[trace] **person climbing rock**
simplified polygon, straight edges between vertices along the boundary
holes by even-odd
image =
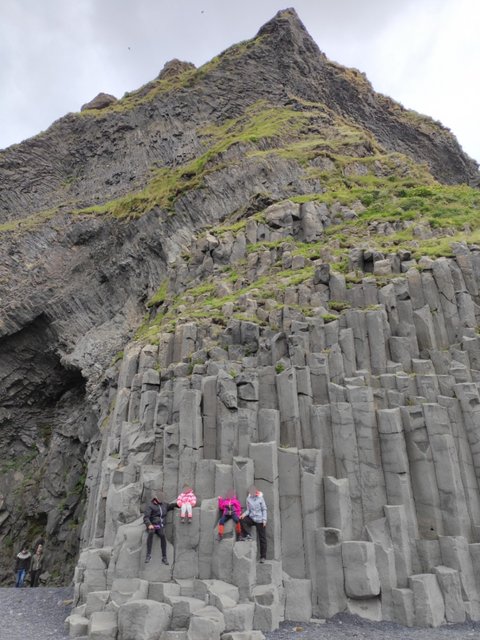
[[[256,527],[260,550],[260,563],[264,563],[266,558],[267,548],[266,530],[267,516],[267,507],[261,491],[257,490],[256,486],[252,485],[249,489],[249,493],[246,502],[246,510],[240,515],[242,531],[245,539],[251,539],[251,527],[254,526]]]
[[[167,513],[176,507],[176,503],[165,503],[163,494],[158,494],[158,497],[153,495],[150,505],[147,506],[144,513],[144,522],[147,528],[148,533],[147,540],[147,551],[145,561],[147,564],[151,559],[151,555],[153,539],[153,535],[158,535],[160,539],[162,555],[162,563],[168,566],[167,551],[167,546],[165,534],[165,526]]]
[[[35,549],[31,560],[30,577],[30,587],[37,587],[39,583],[40,574],[42,570],[44,562],[44,552],[42,543],[38,543]]]
[[[193,511],[193,507],[196,505],[197,501],[196,495],[194,494],[193,490],[188,484],[184,484],[182,491],[177,499],[177,505],[180,509],[180,519],[181,523],[185,523],[187,520],[190,525],[192,521]]]
[[[241,528],[239,520],[241,513],[241,505],[233,489],[229,489],[226,494],[225,498],[218,496],[218,505],[221,515],[218,525],[218,536],[217,538],[220,542],[223,538],[225,523],[230,519],[234,520],[237,539],[241,536]]]
[[[21,551],[17,554],[16,559],[15,565],[16,581],[15,587],[19,588],[23,587],[24,583],[25,577],[30,568],[31,560],[31,554],[26,545],[23,545]]]

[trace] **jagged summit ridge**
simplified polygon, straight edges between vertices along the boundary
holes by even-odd
[[[270,20],[261,27],[257,33],[257,37],[265,35],[271,36],[270,42],[276,42],[283,39],[289,39],[294,42],[301,42],[303,48],[307,49],[309,48],[317,53],[321,53],[317,45],[312,38],[294,8],[287,8],[280,11]]]
[[[198,132],[209,123],[220,123],[239,115],[260,99],[277,106],[286,105],[292,96],[302,100],[321,104],[372,133],[387,150],[405,153],[416,160],[427,163],[436,177],[445,182],[471,182],[478,178],[476,164],[464,154],[451,134],[428,119],[415,118],[392,101],[376,94],[362,75],[328,61],[318,48],[293,10],[285,10],[265,25],[254,39],[228,50],[200,70],[186,69],[181,77],[160,79],[126,98],[98,114],[87,112],[81,116],[70,114],[56,123],[44,134],[6,150],[0,155],[1,219],[8,220],[62,205],[66,208],[78,208],[112,199],[130,190],[141,188],[149,179],[151,166],[170,166],[197,155],[203,146]]]

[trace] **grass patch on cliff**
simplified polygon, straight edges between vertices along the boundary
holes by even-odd
[[[288,245],[292,255],[303,256],[307,261],[319,259],[325,250],[331,257],[331,271],[348,272],[348,249],[360,246],[374,248],[385,253],[395,252],[400,248],[409,248],[415,258],[425,255],[433,257],[452,255],[452,242],[480,242],[480,193],[466,186],[445,186],[433,182],[425,185],[412,185],[405,177],[391,181],[384,181],[382,188],[356,186],[350,189],[344,198],[341,193],[312,194],[312,198],[305,196],[295,199],[301,203],[311,199],[322,200],[330,205],[334,202],[349,205],[359,201],[364,203],[356,218],[326,227],[323,235],[317,242],[307,243],[288,237],[270,242],[264,241],[247,245],[247,253],[277,250]],[[154,319],[153,334],[160,326],[173,328],[176,322],[192,319],[209,319],[219,324],[226,324],[227,319],[223,317],[224,305],[233,304],[234,315],[243,314],[242,305],[238,306],[241,298],[246,296],[260,302],[269,299],[275,300],[287,289],[311,280],[315,267],[307,263],[303,270],[282,269],[279,260],[264,276],[223,296],[216,296],[217,284],[223,279],[219,274],[205,282],[187,289],[173,300],[163,315]],[[404,229],[384,235],[374,235],[369,226],[377,221],[408,221],[409,225]],[[224,268],[224,280],[232,286],[246,277],[247,263]],[[208,230],[215,236],[229,231],[233,234],[244,229],[246,220]],[[422,241],[414,231],[419,225],[440,235]],[[344,302],[332,301],[329,309],[340,312],[346,307]],[[440,229],[450,227],[450,232],[442,236]],[[255,216],[264,220],[264,211]],[[466,224],[469,228],[468,233],[463,230]],[[163,295],[158,298],[158,303],[164,300]]]
[[[136,218],[157,207],[174,213],[176,201],[187,192],[203,188],[208,175],[237,162],[244,155],[251,156],[274,155],[293,160],[304,167],[308,165],[307,178],[319,180],[325,186],[324,193],[310,196],[328,203],[341,200],[345,205],[359,199],[368,209],[367,214],[388,219],[390,216],[415,217],[415,208],[425,205],[421,198],[404,199],[400,204],[394,191],[434,183],[433,179],[425,167],[416,164],[401,154],[382,152],[372,136],[339,116],[330,112],[324,105],[312,103],[304,104],[298,99],[292,97],[290,107],[273,106],[262,99],[251,106],[240,117],[197,131],[205,152],[181,166],[155,169],[152,179],[143,189],[108,202],[83,209],[76,213],[99,215],[111,215],[120,219]],[[217,233],[236,232],[245,226],[244,220],[218,229]],[[329,161],[333,169],[327,170],[314,166],[317,158]],[[445,212],[437,211],[432,217],[437,225]],[[237,145],[243,145],[236,153],[227,153]],[[309,196],[298,196],[296,201],[306,201]]]
[[[365,209],[358,211],[355,220],[343,223],[343,227],[360,230],[366,224],[378,221],[389,222],[413,222],[430,226],[433,230],[452,229],[460,230],[468,226],[471,231],[480,228],[480,191],[465,185],[446,185],[440,184],[431,179],[424,184],[419,184],[410,178],[392,176],[392,179],[374,177],[358,178],[359,182],[366,183],[345,185],[341,188],[330,189],[320,194],[310,194],[292,197],[293,202],[302,203],[310,201],[320,201],[330,206],[337,203],[348,207],[359,201]],[[333,233],[328,227],[326,233]],[[339,231],[338,225],[335,232]]]
[[[368,199],[365,189],[380,190],[386,179],[370,175],[345,178],[341,172],[348,163],[370,165],[381,160],[385,166],[392,163],[392,172],[395,166],[394,155],[403,158],[400,154],[380,155],[374,139],[359,128],[349,124],[337,116],[335,122],[322,104],[306,106],[292,99],[293,107],[272,106],[262,99],[251,106],[240,117],[226,121],[222,124],[206,127],[198,132],[205,148],[204,152],[196,158],[181,166],[156,169],[153,177],[143,189],[100,205],[96,205],[82,209],[77,213],[100,215],[109,214],[121,219],[140,216],[156,207],[172,211],[177,199],[189,191],[202,188],[207,175],[237,161],[238,157],[226,158],[226,152],[237,145],[246,145],[246,149],[240,152],[250,156],[274,155],[293,160],[304,166],[320,155],[333,159],[336,169],[328,174],[328,191],[322,198],[326,202],[336,197],[353,198],[356,190]],[[352,155],[352,148],[362,147],[369,156],[358,158]],[[312,178],[325,178],[322,171],[311,168],[308,174]],[[217,232],[236,231],[245,224],[240,222]]]
[[[455,242],[476,243],[480,242],[480,191],[465,185],[442,185],[427,176],[424,184],[419,184],[411,178],[392,176],[388,179],[375,177],[372,185],[372,180],[366,180],[366,186],[357,184],[330,191],[293,197],[291,200],[300,204],[311,201],[319,201],[331,206],[335,204],[354,208],[356,212],[355,218],[342,220],[325,228],[323,236],[315,243],[304,243],[289,237],[271,242],[262,241],[247,246],[247,253],[277,249],[285,243],[292,244],[291,255],[300,255],[308,259],[314,260],[329,254],[335,257],[332,269],[347,272],[348,261],[345,250],[361,246],[375,248],[383,252],[390,253],[402,248],[410,249],[415,259],[424,255],[433,257],[452,256],[451,244]],[[393,223],[386,233],[376,233],[375,222]],[[422,239],[424,232],[433,234],[432,238]],[[403,228],[396,230],[396,225],[403,222]],[[355,203],[361,203],[363,207],[356,207]]]
[[[156,171],[156,175],[143,190],[123,196],[100,205],[95,205],[73,212],[77,214],[98,215],[110,215],[119,219],[127,219],[139,217],[157,207],[167,210],[171,210],[176,199],[184,192],[199,187],[201,178],[198,174],[198,160],[179,168],[163,168]]]
[[[296,139],[276,148],[263,149],[251,151],[248,155],[252,157],[276,155],[283,158],[295,160],[301,165],[307,165],[316,158],[323,158],[334,163],[337,169],[343,165],[353,162],[364,163],[368,161],[365,157],[357,157],[360,147],[365,154],[374,156],[379,153],[378,145],[371,135],[357,127],[348,124],[339,118],[333,127],[331,122],[325,122],[322,105],[318,105],[316,109],[312,109],[301,112],[304,116],[300,139]]]
[[[102,204],[85,208],[74,212],[79,214],[102,215],[108,214],[120,219],[138,217],[157,207],[172,211],[176,200],[183,194],[191,190],[202,188],[206,176],[210,173],[218,170],[229,163],[221,156],[236,144],[254,144],[259,142],[270,143],[291,136],[296,135],[309,118],[309,114],[288,108],[270,106],[264,101],[259,101],[247,109],[241,117],[228,121],[221,125],[208,127],[199,132],[207,148],[203,154],[187,163],[178,167],[167,167],[155,170],[154,176],[144,189]]]
[[[39,227],[46,222],[54,218],[59,212],[59,208],[56,207],[51,209],[34,213],[24,218],[20,219],[11,220],[4,223],[0,224],[0,233],[15,232],[19,232],[19,233],[32,231]]]
[[[203,135],[210,136],[215,143],[214,149],[218,146],[218,152],[225,150],[233,144],[240,142],[257,142],[261,140],[268,140],[274,138],[285,139],[292,135],[298,134],[301,128],[308,124],[310,117],[317,115],[314,111],[301,111],[288,107],[272,106],[263,99],[248,107],[243,115],[238,118],[226,121],[223,125],[208,127],[202,130]]]
[[[440,238],[437,237],[421,241],[418,246],[413,249],[412,254],[414,258],[418,259],[423,256],[434,258],[441,257],[453,257],[452,243],[480,244],[480,228],[477,228],[475,231],[467,233],[458,233],[451,236],[447,236]]]
[[[167,296],[168,290],[168,286],[169,282],[167,277],[162,283],[154,295],[150,299],[147,303],[147,308],[155,307],[158,306],[164,302]]]
[[[288,237],[270,242],[263,241],[247,245],[247,253],[276,250],[288,248],[293,255],[302,256],[308,261],[331,255],[331,271],[348,273],[348,250],[357,247],[368,247],[386,253],[394,253],[400,248],[409,248],[416,259],[423,255],[435,257],[452,255],[451,245],[455,242],[480,243],[480,192],[466,186],[445,186],[432,181],[419,185],[412,182],[411,178],[402,177],[363,186],[357,185],[338,191],[301,196],[292,199],[300,203],[318,199],[330,206],[334,203],[349,206],[356,202],[362,202],[364,208],[358,210],[357,217],[327,226],[317,242],[307,243]],[[299,270],[283,270],[279,260],[264,276],[223,296],[216,296],[217,285],[223,277],[219,274],[205,282],[188,288],[176,297],[167,307],[164,314],[155,317],[145,330],[150,338],[162,330],[173,330],[177,321],[209,319],[218,324],[226,325],[228,319],[223,316],[224,305],[233,305],[233,317],[244,315],[242,297],[252,298],[260,303],[267,299],[276,300],[286,289],[311,280],[315,267],[310,264]],[[231,286],[246,279],[247,262],[224,267],[223,278]],[[383,234],[373,234],[371,224],[378,221],[389,222],[409,222],[405,228]],[[244,219],[238,222],[210,229],[211,234],[219,236],[227,232],[234,234],[244,230],[248,220]],[[344,302],[332,301],[329,309],[340,312],[346,308]],[[434,238],[422,239],[416,232],[420,228],[436,234]],[[165,297],[161,294],[151,306],[162,303]],[[254,217],[264,222],[264,212],[259,212]]]
[[[480,192],[465,185],[442,185],[434,182],[428,185],[387,184],[380,189],[369,190],[363,194],[358,193],[360,200],[368,207],[360,216],[362,220],[372,221],[381,219],[393,221],[404,220],[421,220],[429,224],[433,228],[444,228],[449,227],[459,229],[467,225],[475,227],[480,226]]]
[[[347,199],[347,203],[363,199],[367,205],[357,218],[329,226],[317,242],[305,243],[290,237],[247,245],[248,252],[275,250],[287,245],[292,254],[303,256],[308,261],[317,259],[325,253],[333,271],[347,273],[349,268],[348,249],[362,246],[388,253],[396,252],[400,248],[409,248],[415,258],[425,255],[433,257],[452,255],[452,242],[480,242],[480,221],[479,216],[480,194],[474,190],[463,186],[450,187],[436,184],[413,186],[402,181],[391,182],[383,189],[375,190],[355,187]],[[174,331],[177,324],[190,321],[207,321],[226,327],[229,317],[252,320],[260,324],[265,321],[252,314],[248,299],[255,300],[260,307],[266,300],[275,301],[275,306],[270,303],[269,309],[284,307],[282,294],[289,288],[311,281],[316,267],[312,263],[299,270],[283,269],[279,259],[266,274],[254,281],[234,289],[247,279],[248,265],[246,261],[227,266],[206,281],[187,288],[162,308],[163,313],[147,319],[135,337],[155,342],[161,332]],[[417,225],[431,226],[431,220],[440,220],[454,228],[450,233],[422,241],[413,231]],[[400,220],[413,222],[407,228],[385,235],[374,235],[370,230],[371,223],[378,220]],[[150,307],[158,306],[165,301],[165,284],[149,303]],[[329,310],[340,313],[349,307],[346,302],[332,300],[328,306]],[[218,285],[222,282],[234,290],[225,295],[217,295]],[[241,224],[226,225],[224,231],[238,232],[243,230],[243,220]],[[327,199],[331,194],[313,194],[315,199]],[[472,228],[468,233],[453,226],[467,225]],[[338,317],[328,313],[324,319],[326,323]],[[298,307],[298,311],[307,317],[309,309]],[[213,228],[208,231],[216,236],[218,229]],[[410,216],[412,211],[416,214],[413,221]],[[391,281],[389,275],[383,282]],[[264,219],[261,211],[257,216]],[[292,309],[296,305],[288,304]]]
[[[229,319],[223,313],[224,306],[233,303],[233,317],[237,319],[246,319],[261,323],[259,318],[249,315],[243,310],[243,306],[240,302],[242,298],[247,297],[261,303],[267,299],[277,300],[279,293],[283,293],[287,288],[296,286],[312,278],[314,271],[314,267],[309,265],[305,268],[293,271],[289,269],[281,271],[277,268],[274,274],[270,273],[241,288],[226,295],[220,296],[215,295],[219,279],[210,279],[206,282],[186,289],[174,298],[164,313],[158,313],[152,318],[146,317],[144,322],[137,332],[135,338],[139,340],[147,340],[155,343],[160,333],[174,330],[177,323],[183,323],[192,320],[206,320],[225,327]],[[276,308],[280,308],[284,305],[278,301]]]

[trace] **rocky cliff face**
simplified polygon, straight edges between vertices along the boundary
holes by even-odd
[[[370,132],[385,149],[404,153],[417,161],[427,163],[435,177],[446,183],[477,181],[478,177],[476,164],[464,154],[449,131],[430,119],[406,110],[388,98],[375,93],[363,74],[328,61],[308,34],[293,10],[279,14],[262,28],[254,40],[234,46],[197,71],[180,66],[178,76],[168,74],[108,109],[67,115],[39,136],[5,151],[0,156],[0,194],[3,220],[22,218],[31,213],[63,207],[70,209],[113,199],[148,183],[152,166],[175,166],[197,157],[205,148],[203,128],[241,117],[249,107],[264,99],[270,106],[288,106],[298,98],[302,107],[307,108],[309,103],[320,104],[329,111]]]
[[[233,47],[198,70],[177,62],[148,85],[105,108],[67,115],[40,136],[0,153],[1,234],[0,405],[0,531],[5,578],[17,539],[45,537],[50,550],[50,570],[58,580],[68,580],[80,545],[83,550],[76,573],[78,609],[71,621],[72,633],[95,635],[98,624],[125,638],[135,616],[158,628],[189,629],[191,639],[208,628],[209,637],[248,628],[271,630],[284,617],[331,615],[344,609],[410,624],[433,624],[479,616],[480,599],[472,570],[478,560],[479,503],[476,459],[479,352],[479,276],[477,168],[444,127],[375,93],[362,74],[327,61],[291,9],[277,15],[253,40]],[[264,491],[269,509],[268,563],[255,564],[255,543],[213,542],[214,497],[233,485],[243,500],[252,480]],[[200,500],[192,526],[183,528],[175,518],[168,526],[170,567],[143,564],[141,510],[151,491],[163,490],[171,500],[185,481],[193,483]]]

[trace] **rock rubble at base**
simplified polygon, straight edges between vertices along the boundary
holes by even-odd
[[[480,249],[457,244],[454,258],[424,261],[421,271],[409,261],[405,271],[399,256],[351,255],[369,271],[351,283],[324,264],[317,265],[313,278],[282,292],[284,306],[245,320],[232,318],[225,330],[192,322],[178,323],[174,332],[160,334],[157,345],[129,345],[121,366],[112,410],[97,459],[90,464],[89,516],[83,529],[84,546],[75,575],[76,608],[69,620],[71,638],[88,632],[89,638],[152,639],[150,628],[162,629],[164,639],[256,638],[276,628],[283,619],[308,620],[347,611],[374,620],[385,619],[407,625],[429,626],[480,619],[480,504],[478,486],[480,475],[480,337],[475,330],[480,322]],[[254,482],[263,492],[269,509],[267,562],[259,565],[257,542],[237,542],[229,522],[223,542],[215,540],[217,514],[216,497],[233,485],[243,502],[249,485]],[[169,516],[167,529],[169,566],[162,565],[156,539],[152,561],[145,565],[145,530],[140,513],[153,492],[162,490],[170,501],[176,497],[185,481],[193,484],[199,501],[191,525],[180,524],[178,511]],[[245,242],[225,233],[219,241],[200,239],[188,265],[171,264],[170,282],[174,289],[232,254],[240,261],[245,255]],[[314,239],[329,211],[285,203],[267,210],[261,234],[299,233]],[[390,280],[372,279],[373,265],[389,260]],[[345,306],[333,321],[322,313],[332,300]],[[262,260],[248,255],[254,279],[262,272]],[[248,223],[248,242],[258,241],[259,225]],[[298,312],[299,300],[311,309],[311,317]]]

